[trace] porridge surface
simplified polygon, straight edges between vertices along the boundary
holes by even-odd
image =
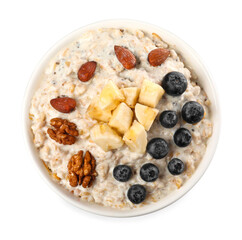
[[[212,125],[210,117],[209,101],[205,93],[199,85],[199,79],[192,78],[191,73],[184,65],[175,51],[170,48],[170,55],[161,66],[152,67],[147,60],[147,56],[150,51],[158,47],[169,48],[156,34],[148,35],[139,30],[135,31],[114,29],[100,29],[82,34],[79,39],[60,51],[48,65],[42,77],[42,81],[31,102],[30,115],[34,143],[39,152],[40,158],[50,170],[57,181],[64,187],[83,200],[117,208],[130,208],[139,207],[152,202],[156,202],[181,187],[191,176],[202,159],[206,149],[207,140],[212,134]],[[165,110],[173,110],[178,112],[179,116],[178,124],[174,128],[168,129],[161,126],[157,117],[151,128],[147,133],[149,140],[155,137],[164,138],[169,144],[169,153],[165,158],[158,160],[153,159],[148,153],[142,154],[131,152],[125,143],[120,149],[105,152],[90,139],[90,129],[98,122],[89,117],[86,112],[93,98],[99,94],[104,86],[111,80],[120,88],[129,87],[140,87],[144,79],[160,84],[164,76],[171,71],[177,71],[184,74],[188,82],[187,90],[180,97],[174,97],[164,94],[156,108],[160,113]],[[67,165],[71,157],[80,150],[89,151],[96,159],[96,170],[98,174],[91,188],[85,188],[81,186],[71,187],[67,178],[68,174]],[[47,132],[52,118],[62,118],[75,123],[80,134],[75,144],[71,145],[63,145],[56,142],[48,136]],[[203,120],[196,124],[185,123],[180,116],[181,107],[188,101],[196,101],[202,104],[206,114]],[[114,45],[127,47],[139,59],[136,68],[127,71],[115,56]],[[57,112],[50,104],[50,100],[59,96],[67,96],[75,99],[77,103],[76,109],[69,114]],[[128,200],[126,196],[128,188],[134,184],[140,184],[146,187],[147,197],[143,203],[135,205]],[[160,174],[158,179],[154,182],[144,182],[139,175],[139,169],[145,163],[153,163],[159,168]],[[174,132],[181,126],[189,129],[192,135],[192,141],[190,145],[184,148],[177,147],[173,141]],[[81,65],[89,61],[97,61],[97,66],[95,74],[91,80],[85,83],[78,80],[77,73]],[[127,182],[118,182],[113,177],[113,168],[120,164],[126,164],[132,167],[134,176]],[[186,167],[185,171],[179,176],[172,176],[167,169],[167,164],[172,157],[177,157],[185,163]]]

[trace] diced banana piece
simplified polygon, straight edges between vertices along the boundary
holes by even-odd
[[[135,120],[130,128],[125,134],[123,138],[123,139],[128,146],[131,151],[143,154],[146,150],[147,140],[147,134],[144,128],[140,123]]]
[[[138,102],[142,104],[146,105],[150,107],[156,107],[156,106],[161,98],[165,92],[163,88],[159,85],[150,81],[146,80],[144,80],[141,87],[141,91],[139,97]]]
[[[105,151],[110,151],[108,150],[116,149],[120,148],[123,144],[123,141],[121,137],[111,128],[106,124],[97,124],[91,129],[90,134],[91,138],[95,144],[96,143],[99,146]]]
[[[100,97],[100,105],[101,109],[110,110],[110,111],[116,108],[119,104],[119,103],[124,101],[125,99],[121,91],[115,84],[113,81],[109,81],[104,87],[101,92]]]
[[[130,87],[128,88],[124,88],[123,87],[122,92],[125,98],[125,102],[129,107],[134,108],[139,96],[140,89],[136,87]]]
[[[135,114],[137,119],[144,127],[146,131],[150,131],[149,130],[153,123],[159,111],[157,109],[148,107],[141,104],[137,103],[135,107]]]
[[[133,111],[124,103],[120,103],[118,107],[113,111],[112,116],[109,122],[109,125],[117,130],[119,133],[123,134],[128,130],[131,125],[133,118]]]
[[[112,113],[111,115],[111,110],[104,110],[100,108],[99,103],[100,103],[99,98],[95,98],[92,102],[88,108],[87,112],[90,117],[94,119],[100,121],[107,122],[110,120]]]

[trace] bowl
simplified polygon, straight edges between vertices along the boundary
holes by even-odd
[[[81,28],[69,34],[58,42],[47,52],[38,65],[32,75],[26,90],[23,109],[23,118],[24,136],[30,155],[40,174],[45,181],[57,194],[70,203],[79,208],[100,215],[115,217],[130,217],[142,215],[150,213],[166,207],[180,198],[190,190],[195,185],[205,172],[214,155],[219,136],[220,124],[220,113],[217,93],[216,92],[210,76],[208,72],[197,53],[181,39],[168,31],[157,26],[142,22],[130,20],[107,20],[105,21],[97,22]],[[51,178],[39,157],[32,140],[33,137],[30,129],[29,110],[32,97],[39,85],[40,81],[40,77],[48,63],[57,53],[60,50],[70,43],[76,40],[79,35],[88,30],[100,28],[110,28],[121,28],[140,29],[151,33],[155,33],[161,36],[164,41],[168,43],[180,54],[181,54],[186,65],[194,71],[199,78],[200,84],[206,92],[211,102],[211,117],[214,124],[213,134],[209,140],[206,152],[203,158],[195,172],[189,180],[179,189],[173,192],[166,197],[156,203],[153,203],[149,205],[131,210],[120,210],[102,206],[84,201],[82,201],[66,190]]]

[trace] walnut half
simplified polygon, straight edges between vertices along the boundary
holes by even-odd
[[[50,137],[51,138],[57,142],[61,144],[67,145],[71,145],[75,143],[76,139],[76,138],[79,134],[76,128],[76,124],[68,121],[69,120],[58,118],[52,118],[50,122],[51,126],[52,126],[56,129],[48,128],[47,132]]]
[[[83,151],[81,150],[76,154],[72,156],[69,162],[67,168],[68,166],[69,175],[68,175],[70,186],[75,187],[78,185],[82,185],[83,188],[91,187],[97,175],[97,172],[95,171],[96,165],[96,161],[89,151],[86,152],[84,159],[83,158]]]

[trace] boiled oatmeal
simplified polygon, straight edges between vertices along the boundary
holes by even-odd
[[[196,170],[206,151],[207,141],[212,134],[213,127],[210,116],[210,102],[199,81],[184,64],[176,52],[155,33],[149,34],[140,30],[116,29],[109,29],[92,30],[83,34],[74,42],[62,49],[52,60],[41,77],[41,83],[32,99],[30,111],[31,127],[33,134],[33,141],[45,166],[56,181],[81,200],[121,209],[139,207],[159,201],[174,191],[179,191]]]

